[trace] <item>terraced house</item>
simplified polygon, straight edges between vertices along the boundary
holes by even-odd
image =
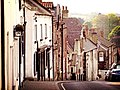
[[[2,30],[1,34],[5,34],[3,36],[1,47],[6,47],[0,50],[2,51],[0,55],[3,55],[1,64],[3,64],[0,66],[3,66],[1,70],[2,70],[1,79],[0,81],[2,81],[1,88],[7,90],[17,90],[21,87],[23,82],[27,79],[32,80],[36,79],[38,80],[53,79],[53,72],[52,53],[52,16],[50,11],[37,1],[35,0],[4,0],[2,3],[3,7],[2,12],[3,21],[1,22],[2,28],[1,26]],[[53,7],[53,4],[49,4],[52,5]]]

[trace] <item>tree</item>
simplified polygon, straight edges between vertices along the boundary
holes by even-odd
[[[92,22],[95,27],[97,28],[98,32],[104,31],[103,32],[104,35],[102,35],[106,38],[107,37],[107,33],[109,28],[108,23],[108,19],[107,15],[102,14],[98,14],[97,16],[93,18]]]
[[[105,39],[106,37],[107,39],[110,32],[111,32],[113,28],[119,25],[120,19],[118,16],[112,13],[107,15],[102,14],[98,14],[93,20],[93,24],[95,24],[99,31],[103,31]]]
[[[91,28],[92,26],[91,22],[84,22],[84,24],[88,25],[88,28]]]
[[[111,32],[111,30],[115,27],[119,25],[120,18],[114,14],[111,13],[111,14],[106,15],[108,16],[109,26],[109,32]]]
[[[108,37],[109,40],[113,38],[112,37],[116,36],[120,36],[120,26],[116,26],[116,28],[115,26],[109,34]]]

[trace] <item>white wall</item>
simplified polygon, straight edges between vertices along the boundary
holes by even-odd
[[[27,21],[26,26],[26,48],[25,46],[26,50],[25,54],[26,54],[25,60],[27,60],[25,62],[26,66],[25,64],[25,69],[26,73],[25,71],[26,75],[25,73],[26,77],[26,78],[31,77],[33,78],[34,76],[34,53],[36,48],[35,47],[33,37],[34,33],[33,35],[34,29],[34,24],[33,17],[34,19],[33,15],[34,17],[34,11],[32,11],[26,8],[25,12],[26,10],[26,23]]]
[[[98,72],[98,65],[97,54],[97,50],[95,50],[97,49],[93,50],[89,52],[88,52],[85,54],[89,56],[86,57],[86,77],[88,81],[95,80],[96,80],[96,79]]]
[[[37,16],[37,24],[36,22],[37,26],[37,39],[39,44],[39,48],[43,48],[41,47],[46,46],[46,48],[50,46],[53,46],[52,45],[52,16],[39,15],[35,15]],[[53,54],[52,49],[52,47],[51,47],[49,53],[50,51],[50,66],[51,70],[50,71],[50,77],[52,80],[53,76],[53,57],[52,52]],[[47,39],[45,39],[45,35],[46,37],[45,32],[45,23],[47,26]],[[41,38],[41,28],[40,24],[42,24],[42,34],[43,38]],[[45,71],[45,75],[47,75],[47,70],[46,72],[47,68]],[[43,39],[41,42],[40,39]]]
[[[17,52],[14,52],[13,54],[13,48],[14,50],[19,48],[18,47],[16,48],[14,46],[13,31],[13,27],[18,24],[20,24],[20,17],[19,4],[18,0],[4,0],[4,6],[5,12],[4,10],[5,15],[4,19],[5,21],[5,25],[4,23],[5,27],[5,48],[6,46],[5,51],[5,86],[6,90],[12,90],[12,80],[14,81],[15,78],[15,81],[17,77],[18,79],[18,71],[13,72],[12,70],[13,62],[14,60],[14,63],[17,63],[18,55]],[[13,75],[14,72],[16,74],[15,77],[11,76]],[[15,65],[17,69],[17,67],[19,66]],[[12,57],[15,56],[17,57]],[[15,61],[16,59],[17,61]]]
[[[41,44],[39,45],[41,46],[45,44],[49,45],[49,40],[52,40],[52,17],[50,16],[37,15],[37,24],[38,28],[37,26],[38,30],[38,34],[36,35],[39,37],[37,37],[40,42],[41,36],[41,32],[40,31],[41,29],[40,24],[42,24],[42,28],[43,32],[42,34],[43,36],[43,40]],[[47,24],[47,37],[49,38],[45,39],[45,24]]]

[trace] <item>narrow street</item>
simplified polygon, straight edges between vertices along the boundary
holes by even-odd
[[[26,81],[24,84],[22,89],[20,90],[102,90],[100,89],[105,90],[120,90],[120,82],[114,82],[98,81]]]
[[[0,43],[1,41],[0,48],[0,90],[120,90],[120,6],[120,0],[109,0],[109,2],[106,0],[45,0],[0,0],[1,11],[1,20]],[[118,80],[119,82],[109,82],[111,81],[115,81]]]
[[[59,83],[60,90],[102,90],[100,89],[105,90],[120,90],[120,82],[112,82],[98,81],[84,81],[82,82],[69,82]]]

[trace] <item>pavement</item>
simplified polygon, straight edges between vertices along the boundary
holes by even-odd
[[[22,87],[21,90],[59,90],[59,89],[57,85],[58,82],[56,81],[28,81],[28,80],[24,82]]]

